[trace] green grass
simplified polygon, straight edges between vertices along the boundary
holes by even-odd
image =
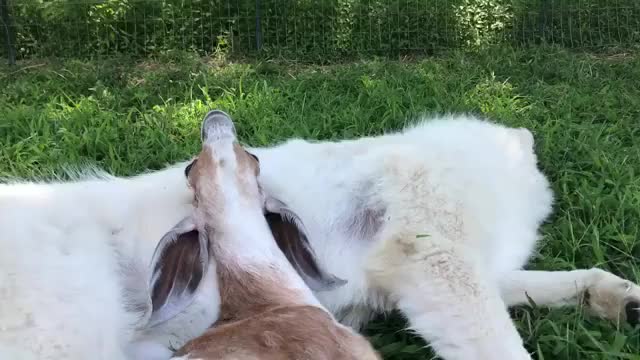
[[[372,61],[326,66],[304,66],[282,63],[216,64],[185,56],[173,56],[137,65],[124,59],[99,62],[68,62],[64,64],[29,63],[26,69],[0,69],[0,176],[49,177],[66,164],[95,163],[119,175],[130,175],[195,155],[199,139],[198,129],[202,115],[212,107],[227,110],[237,119],[239,136],[251,145],[266,145],[294,136],[323,139],[336,139],[376,134],[401,127],[409,118],[421,114],[464,111],[487,115],[502,123],[530,128],[534,133],[541,166],[551,179],[557,199],[554,216],[543,228],[544,239],[540,254],[532,261],[531,268],[554,270],[599,266],[635,280],[640,279],[639,268],[640,161],[640,56],[591,56],[547,48],[523,50],[494,49],[478,54],[451,53],[442,57],[402,62]],[[535,359],[640,359],[640,337],[637,330],[584,316],[580,310],[524,307],[512,311],[521,333]],[[406,324],[398,315],[375,321],[366,332],[387,359],[430,359],[431,355],[420,340],[401,330]]]

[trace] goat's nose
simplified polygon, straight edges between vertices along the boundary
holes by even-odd
[[[226,112],[219,110],[211,110],[204,117],[201,130],[202,142],[214,140],[231,137],[235,139],[236,135],[235,127],[232,119]]]

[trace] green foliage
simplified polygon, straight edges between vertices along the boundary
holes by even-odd
[[[592,48],[612,45],[623,46],[640,44],[640,2],[635,0],[591,0],[569,1],[535,0],[513,0],[515,11],[524,15],[516,17],[513,33],[522,35],[513,37],[516,43],[521,43],[529,38],[537,38],[546,42],[572,48]],[[537,29],[536,34],[532,37],[526,35]]]
[[[10,0],[15,21],[18,53],[23,58],[48,56],[81,57],[95,57],[122,53],[141,56],[176,50],[196,51],[201,54],[232,50],[241,54],[252,54],[256,49],[256,3],[260,3],[261,15],[260,20],[264,54],[314,59],[338,58],[362,53],[384,55],[458,48],[480,48],[496,43],[523,44],[542,41],[573,47],[585,48],[612,45],[640,44],[640,0],[584,0],[578,1],[546,0],[214,0]]]
[[[472,47],[478,47],[496,42],[496,38],[510,26],[514,16],[513,10],[510,5],[510,1],[504,0],[463,0],[461,5],[457,6],[454,11],[455,15],[458,20],[458,31],[465,44]]]
[[[98,1],[38,0],[30,0],[14,4],[12,9],[17,31],[17,46],[19,54],[23,57],[44,56],[82,57],[111,55],[121,53],[133,55],[147,55],[175,49],[198,51],[211,51],[219,45],[221,37],[233,30],[237,19],[235,15],[225,16],[230,10],[231,3],[221,0],[102,0]]]

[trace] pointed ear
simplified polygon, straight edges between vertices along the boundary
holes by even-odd
[[[205,277],[209,262],[209,246],[206,234],[198,232],[191,218],[186,218],[165,234],[156,247],[151,263],[151,276],[149,284],[152,306],[152,313],[148,325],[150,327],[173,318],[191,304]]]
[[[283,252],[289,261],[308,286],[314,291],[324,291],[333,289],[344,285],[347,281],[339,278],[327,272],[318,265],[316,255],[308,241],[307,235],[304,226],[299,217],[282,202],[274,198],[267,198],[265,205],[266,210],[265,217],[271,229],[273,235],[279,247]]]

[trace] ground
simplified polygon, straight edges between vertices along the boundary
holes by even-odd
[[[323,139],[337,139],[376,134],[397,128],[421,114],[464,111],[484,115],[502,123],[530,128],[534,134],[541,167],[550,178],[557,198],[553,218],[541,229],[544,239],[540,253],[531,263],[530,268],[553,270],[598,266],[636,281],[640,280],[640,269],[636,260],[640,254],[640,56],[632,53],[598,54],[573,53],[551,48],[512,49],[500,48],[474,53],[448,53],[435,57],[397,61],[375,60],[320,66],[280,62],[229,62],[175,55],[143,62],[118,59],[56,63],[33,60],[16,68],[0,67],[0,176],[50,177],[66,165],[97,164],[118,175],[130,175],[190,157],[198,150],[200,120],[206,111],[215,107],[229,111],[236,120],[240,138],[252,145],[266,145],[294,136]],[[640,330],[592,319],[575,309],[548,310],[531,306],[513,310],[520,331],[535,359],[640,359]],[[429,359],[433,357],[422,341],[401,330],[406,323],[397,315],[375,321],[366,331],[375,345],[390,360]]]

